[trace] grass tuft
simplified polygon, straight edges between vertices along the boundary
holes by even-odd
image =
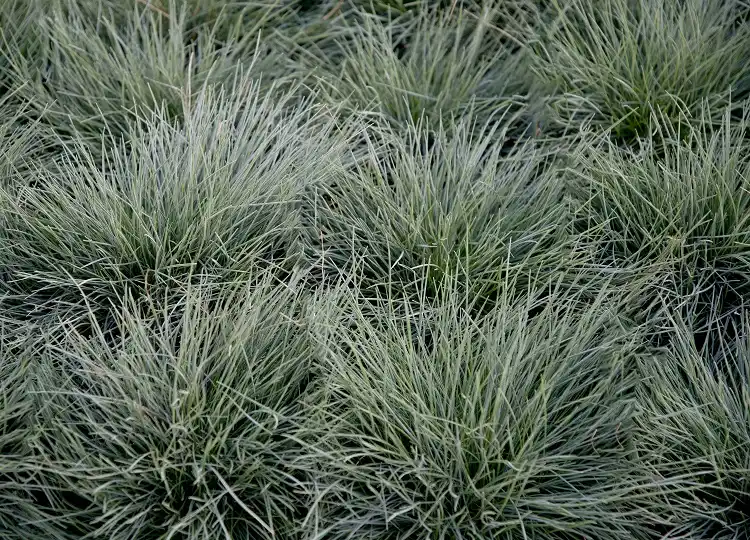
[[[445,276],[464,276],[476,295],[490,298],[507,282],[521,290],[534,279],[554,279],[571,270],[576,257],[568,225],[570,218],[563,197],[564,187],[558,167],[549,166],[547,150],[532,143],[523,144],[506,153],[507,124],[486,128],[482,134],[474,135],[475,123],[470,119],[451,125],[450,130],[420,122],[399,133],[386,130],[369,142],[368,154],[352,172],[335,184],[322,185],[313,195],[310,207],[312,262],[330,275],[349,272],[353,265],[364,278],[365,288],[389,284],[407,289],[426,274],[428,288],[434,292]]]
[[[0,233],[0,266],[7,274],[5,285],[27,314],[57,310],[78,318],[89,310],[110,312],[114,300],[129,288],[148,296],[149,291],[180,284],[196,275],[208,275],[219,281],[241,279],[253,261],[293,269],[300,223],[302,194],[335,170],[341,145],[336,142],[325,110],[316,107],[287,110],[292,93],[277,99],[260,93],[259,84],[244,76],[232,87],[217,91],[208,88],[193,102],[184,104],[187,110],[184,125],[174,125],[163,110],[149,118],[147,127],[135,127],[130,144],[116,146],[105,154],[103,167],[87,149],[86,141],[78,139],[76,153],[67,157],[60,175],[40,171],[36,182],[5,190],[0,197],[5,226]]]
[[[643,360],[641,368],[643,384],[639,401],[641,408],[636,446],[643,457],[645,467],[659,475],[666,494],[655,500],[654,510],[668,515],[672,524],[665,532],[665,538],[745,539],[750,528],[750,458],[747,449],[750,444],[750,348],[748,342],[748,320],[746,314],[741,321],[740,339],[726,343],[718,353],[697,345],[693,336],[692,321],[676,318],[672,320],[674,338],[669,346],[658,355]]]
[[[236,28],[233,34],[221,39],[213,28],[198,34],[189,30],[187,6],[175,7],[166,16],[160,10],[139,8],[137,3],[120,21],[103,10],[95,17],[73,5],[67,5],[67,9],[56,7],[40,21],[41,52],[33,55],[10,55],[16,80],[25,82],[18,89],[18,94],[29,102],[32,116],[41,118],[51,126],[62,144],[84,140],[95,155],[101,155],[111,139],[116,143],[129,139],[132,126],[155,111],[162,111],[171,118],[181,121],[184,117],[183,100],[193,98],[207,85],[231,84],[239,68],[257,74],[270,70],[267,80],[280,79],[278,69],[268,70],[269,66],[280,67],[281,63],[271,50],[267,40],[259,41],[260,24],[255,28]]]
[[[28,442],[34,434],[34,418],[33,378],[38,368],[38,352],[43,346],[46,335],[40,329],[14,321],[3,316],[0,323],[0,535],[10,540],[17,540],[33,538],[54,538],[64,540],[75,538],[66,533],[66,528],[59,516],[39,500],[43,490],[39,485]]]
[[[156,539],[161,538],[291,538],[303,505],[290,464],[300,451],[293,438],[305,391],[311,376],[311,344],[302,318],[305,302],[299,284],[277,284],[272,274],[255,273],[247,284],[226,289],[217,300],[212,289],[188,287],[179,303],[156,306],[144,317],[130,299],[117,317],[122,337],[116,346],[111,346],[100,328],[93,337],[84,337],[65,324],[59,336],[44,348],[34,397],[36,432],[31,443],[40,474],[52,486],[76,498],[58,497],[50,503],[58,514],[79,525],[89,537]]]
[[[334,104],[343,103],[342,111],[352,114],[366,113],[408,130],[408,126],[425,117],[435,127],[443,120],[447,126],[452,117],[458,118],[470,111],[482,121],[489,119],[497,110],[512,105],[520,110],[523,99],[514,96],[516,57],[491,39],[488,27],[491,13],[488,8],[475,19],[462,11],[436,12],[422,7],[414,17],[406,20],[391,21],[369,16],[358,17],[356,31],[338,42],[340,52],[329,58],[315,59],[322,64],[321,86],[326,100]]]
[[[660,294],[670,295],[670,306],[684,306],[707,321],[716,316],[729,317],[741,310],[750,291],[746,286],[750,272],[750,163],[748,159],[746,137],[747,121],[733,122],[727,113],[721,129],[714,131],[708,121],[699,129],[692,129],[683,141],[676,137],[657,155],[648,148],[640,152],[616,148],[614,143],[605,143],[599,147],[589,146],[578,154],[576,180],[570,184],[580,203],[580,225],[596,246],[598,262],[619,272],[625,283],[635,274],[652,274],[656,288],[651,288],[651,302]]]
[[[593,0],[575,0],[563,3],[556,0],[552,2],[556,15],[554,21],[541,30],[542,34],[532,47],[535,51],[532,69],[538,81],[549,93],[549,109],[554,123],[567,129],[590,125],[610,133],[619,144],[632,144],[653,134],[655,120],[667,120],[675,130],[681,125],[701,120],[705,100],[720,122],[723,109],[731,103],[738,104],[750,93],[750,59],[746,53],[750,46],[750,26],[737,20],[747,7],[735,0],[725,2],[640,0],[616,0],[602,4]]]
[[[647,527],[635,504],[639,481],[627,459],[632,456],[629,440],[633,404],[629,398],[633,384],[629,368],[636,341],[633,334],[618,325],[618,315],[601,300],[585,309],[569,297],[540,300],[531,296],[515,302],[503,295],[493,312],[480,320],[471,315],[470,297],[455,291],[436,303],[424,298],[418,310],[402,309],[401,300],[383,296],[373,317],[361,310],[356,295],[331,301],[330,314],[318,325],[325,356],[318,410],[310,429],[322,431],[318,447],[310,450],[311,492],[316,497],[315,522],[310,522],[315,538],[573,538],[633,538]]]

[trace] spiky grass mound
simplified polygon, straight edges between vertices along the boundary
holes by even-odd
[[[16,540],[24,538],[72,538],[66,532],[59,515],[45,506],[39,496],[43,493],[44,482],[40,482],[28,442],[34,431],[34,415],[33,380],[39,366],[37,362],[39,349],[43,346],[45,333],[29,325],[19,325],[14,321],[1,316],[0,321],[0,457],[0,530],[5,538]]]
[[[729,319],[710,331],[709,320],[737,317],[745,307],[750,291],[747,286],[750,273],[750,165],[746,136],[748,119],[732,122],[727,114],[718,132],[707,122],[689,132],[684,140],[673,139],[656,155],[648,145],[644,151],[618,149],[612,142],[581,149],[574,181],[570,183],[580,203],[580,226],[591,238],[598,254],[599,263],[619,272],[624,283],[638,274],[652,274],[653,282],[650,297],[644,298],[645,305],[652,305],[659,295],[670,296],[669,307],[679,306],[684,313],[692,313],[695,323],[703,319],[704,325],[694,328],[700,340],[718,338],[717,330],[734,327]]]
[[[209,288],[188,287],[179,303],[166,303],[144,317],[128,301],[118,317],[121,337],[116,347],[108,343],[101,328],[91,337],[84,337],[64,324],[58,338],[49,341],[39,354],[39,368],[34,391],[34,436],[29,443],[40,474],[54,488],[48,504],[80,533],[103,538],[290,538],[304,509],[291,465],[301,450],[293,437],[311,375],[313,346],[305,327],[303,287],[276,283],[271,274],[260,274],[241,287],[227,289],[218,298]]]
[[[88,143],[90,151],[98,155],[108,146],[129,138],[132,125],[157,110],[174,119],[183,119],[185,111],[183,104],[207,85],[226,83],[230,86],[238,70],[251,71],[263,64],[280,68],[274,79],[283,71],[283,59],[267,47],[268,41],[257,42],[258,28],[236,27],[233,35],[219,36],[213,26],[201,32],[194,31],[188,21],[188,6],[174,7],[169,13],[156,9],[131,9],[121,13],[119,18],[104,12],[95,19],[77,10],[54,6],[49,14],[40,20],[38,53],[9,55],[16,79],[27,81],[18,91],[34,110],[28,112],[50,124],[58,136],[73,136]]]
[[[445,13],[428,9],[420,9],[415,19],[399,24],[367,16],[360,20],[353,36],[338,43],[342,51],[331,60],[313,59],[323,65],[325,97],[333,103],[343,103],[345,111],[367,113],[406,129],[420,118],[426,118],[433,127],[466,114],[470,110],[484,122],[498,109],[514,103],[514,92],[517,88],[517,57],[491,38],[488,30],[490,10],[485,10],[474,19],[465,14],[457,19]],[[376,74],[388,74],[382,78]]]
[[[185,123],[176,126],[163,112],[151,116],[147,128],[135,128],[129,144],[117,145],[106,153],[104,166],[99,166],[84,141],[75,137],[77,152],[68,155],[58,174],[39,172],[32,185],[20,174],[15,186],[0,192],[4,226],[0,236],[0,266],[5,272],[4,284],[26,313],[61,309],[73,318],[77,312],[112,310],[112,300],[129,288],[139,290],[139,296],[148,295],[151,287],[179,286],[193,275],[209,275],[218,281],[241,279],[253,261],[263,260],[267,265],[293,269],[303,193],[335,171],[341,146],[335,143],[325,111],[317,108],[287,110],[290,98],[261,95],[257,84],[244,76],[226,90],[206,90],[193,102],[185,101]]]
[[[741,321],[742,337],[726,344],[717,352],[695,345],[691,320],[673,319],[674,338],[670,346],[656,356],[642,360],[641,370],[644,383],[640,400],[643,414],[639,415],[639,435],[636,445],[647,468],[660,475],[669,503],[667,507],[657,506],[653,510],[669,514],[671,526],[664,529],[669,538],[697,538],[738,539],[747,538],[750,531],[750,457],[746,450],[750,442],[750,360],[748,344],[748,320],[746,312]]]
[[[360,311],[357,298],[347,298],[331,308],[333,321],[323,325],[322,339],[325,355],[319,410],[311,429],[322,430],[320,447],[311,451],[312,488],[322,518],[315,526],[332,538],[515,538],[629,538],[642,533],[647,521],[632,520],[632,496],[639,487],[631,462],[632,387],[634,336],[619,324],[617,313],[600,301],[582,309],[572,298],[543,300],[540,307],[533,295],[517,303],[505,296],[497,301],[493,312],[480,319],[473,317],[469,297],[454,292],[436,304],[425,299],[418,312],[402,309],[393,298],[380,299],[374,314]]]
[[[750,93],[750,60],[746,53],[750,45],[750,28],[742,19],[748,8],[741,1],[711,2],[692,0],[669,2],[646,0],[619,0],[603,3],[592,0],[575,0],[571,2],[551,2],[555,15],[552,23],[540,27],[541,34],[531,66],[539,81],[551,93],[548,101],[553,122],[564,128],[586,124],[609,131],[618,143],[634,144],[638,139],[652,134],[655,117],[666,118],[674,128],[700,118],[704,99],[710,102],[710,111],[721,119],[721,110],[731,102],[738,103]]]
[[[506,152],[507,126],[486,126],[475,135],[475,122],[470,118],[445,129],[440,125],[434,128],[425,120],[397,132],[385,127],[368,145],[368,153],[341,181],[323,186],[309,198],[311,230],[312,263],[332,275],[356,273],[364,279],[363,287],[380,288],[395,286],[412,293],[420,288],[421,277],[425,277],[427,290],[436,295],[445,276],[463,276],[476,296],[489,299],[505,286],[522,291],[534,279],[555,279],[574,269],[576,259],[560,166],[551,163],[545,149],[530,142]]]

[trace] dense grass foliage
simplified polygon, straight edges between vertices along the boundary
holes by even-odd
[[[312,262],[320,261],[328,273],[359,272],[363,288],[396,283],[404,289],[419,287],[420,276],[426,276],[429,289],[434,295],[445,277],[461,275],[477,297],[493,297],[504,285],[524,290],[531,281],[548,279],[572,270],[575,259],[570,213],[565,202],[563,175],[559,164],[550,164],[545,149],[530,141],[507,151],[504,144],[510,124],[498,116],[497,123],[474,136],[476,122],[470,118],[452,123],[449,132],[441,125],[431,130],[427,119],[395,132],[388,128],[378,130],[376,141],[369,141],[367,155],[349,175],[316,191],[309,213],[320,234]]]
[[[534,45],[533,70],[550,93],[549,103],[553,118],[561,126],[592,124],[609,132],[617,142],[629,143],[652,132],[654,116],[665,118],[675,126],[700,116],[702,103],[708,100],[710,113],[721,117],[723,107],[747,97],[750,92],[750,57],[746,54],[750,44],[750,27],[742,15],[748,8],[740,2],[689,0],[666,2],[659,0],[614,0],[602,3],[595,0],[553,1],[555,16]]]
[[[111,346],[100,332],[88,339],[67,328],[40,350],[35,412],[40,427],[31,442],[41,473],[52,484],[77,497],[58,497],[50,505],[74,526],[93,536],[112,538],[160,538],[179,535],[194,538],[285,536],[295,529],[301,507],[291,466],[300,449],[293,436],[313,361],[311,334],[305,330],[303,289],[291,283],[279,288],[268,275],[250,278],[240,287],[227,287],[217,300],[209,289],[187,288],[179,301],[156,307],[143,318],[127,304],[117,320],[122,334],[117,346]]]
[[[517,303],[504,296],[498,299],[491,313],[480,319],[473,317],[466,297],[454,291],[436,304],[425,299],[418,312],[393,306],[392,300],[376,302],[375,317],[358,310],[356,296],[351,295],[332,309],[334,320],[326,325],[324,379],[311,430],[320,432],[309,470],[322,524],[331,538],[378,538],[405,537],[450,538],[555,537],[630,538],[644,530],[648,523],[631,518],[631,505],[639,487],[638,472],[629,463],[633,445],[627,434],[632,421],[634,372],[631,368],[635,335],[623,326],[613,305],[599,301],[579,312],[575,296],[544,301],[539,313],[533,295]]]
[[[648,147],[644,150],[619,149],[611,142],[583,147],[577,157],[572,188],[578,201],[579,229],[593,235],[599,264],[620,270],[623,284],[634,275],[650,273],[653,279],[652,295],[644,297],[644,305],[660,304],[656,297],[663,295],[669,297],[670,306],[682,306],[682,313],[690,313],[696,326],[702,319],[704,325],[694,328],[702,340],[720,337],[716,332],[707,332],[705,327],[716,318],[725,319],[715,330],[734,327],[733,320],[742,313],[750,288],[750,153],[746,138],[747,115],[736,122],[726,119],[715,132],[709,120],[705,120],[684,138],[668,140],[657,155]],[[667,132],[667,126],[659,125]]]
[[[15,540],[131,539],[428,540],[742,540],[750,537],[750,3],[745,0],[236,0],[0,0],[0,538]]]
[[[387,120],[403,128],[423,117],[432,125],[465,114],[471,109],[474,115],[486,119],[511,102],[518,57],[496,43],[488,30],[489,9],[477,20],[428,11],[400,28],[369,16],[357,22],[356,33],[351,40],[342,40],[340,54],[333,57],[334,63],[324,58],[313,60],[323,67],[327,99],[334,103],[343,102],[347,111],[361,111]],[[387,79],[374,76],[386,72]]]
[[[0,260],[6,271],[5,290],[20,302],[20,309],[28,313],[32,303],[45,312],[47,307],[63,308],[75,317],[75,308],[111,310],[111,301],[133,286],[148,296],[149,288],[176,285],[196,274],[223,280],[241,279],[251,261],[261,259],[268,264],[291,269],[294,265],[303,193],[336,172],[343,146],[335,143],[330,117],[313,105],[286,110],[289,98],[261,96],[257,84],[244,77],[225,90],[208,90],[195,101],[183,103],[189,112],[183,123],[176,127],[163,111],[150,117],[147,129],[135,127],[131,140],[106,152],[102,166],[80,141],[57,172],[37,172],[34,184],[24,186],[22,177],[0,193],[4,222]]]
[[[741,321],[743,337],[715,352],[697,346],[692,336],[691,322],[677,317],[673,322],[674,340],[660,355],[643,360],[640,370],[644,382],[639,400],[644,412],[639,417],[635,444],[646,466],[657,474],[667,488],[669,506],[654,506],[654,510],[670,517],[669,537],[683,537],[688,534],[698,538],[746,538],[750,529],[750,479],[747,473],[750,463],[750,456],[746,450],[750,442],[750,361],[747,332],[748,317],[744,313]]]
[[[35,329],[29,325],[19,325],[2,317],[0,321],[0,336],[2,343],[0,354],[0,455],[3,459],[0,463],[0,528],[8,538],[17,539],[34,535],[38,537],[59,537],[60,530],[45,512],[34,496],[34,471],[27,443],[32,430],[33,400],[31,396],[33,376],[36,367],[35,352],[39,345],[34,338],[39,339],[39,335],[33,336]]]
[[[231,83],[238,69],[251,71],[263,64],[276,67],[277,74],[283,71],[283,61],[266,42],[257,42],[258,28],[235,28],[232,34],[222,40],[213,26],[200,33],[192,31],[187,18],[187,5],[166,15],[158,10],[131,10],[120,17],[87,17],[79,11],[54,8],[50,15],[42,20],[38,32],[41,43],[38,52],[31,55],[10,48],[9,54],[15,77],[26,82],[18,92],[29,104],[32,114],[51,124],[57,134],[69,139],[72,133],[79,140],[88,140],[93,152],[102,152],[101,134],[106,133],[117,142],[127,137],[133,123],[157,109],[165,112],[170,118],[181,119],[184,111],[182,103],[208,84]]]

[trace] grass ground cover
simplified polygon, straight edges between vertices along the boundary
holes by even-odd
[[[749,539],[750,520],[750,4],[744,0],[444,0],[0,0],[0,538],[35,540],[100,539],[459,540],[504,539],[570,540]]]

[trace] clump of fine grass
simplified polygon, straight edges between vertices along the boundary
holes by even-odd
[[[596,246],[598,263],[620,273],[625,283],[638,273],[651,273],[659,289],[650,288],[651,292],[669,295],[672,305],[686,304],[692,312],[706,317],[729,316],[741,307],[750,291],[747,286],[750,275],[750,164],[746,143],[747,119],[734,123],[727,115],[720,130],[714,130],[708,121],[692,130],[684,137],[671,137],[658,156],[649,148],[641,152],[617,148],[611,142],[579,152],[574,173],[578,180],[569,183],[580,202],[580,225]]]
[[[407,290],[426,276],[428,289],[434,294],[445,276],[464,276],[473,294],[489,299],[505,285],[522,290],[533,279],[556,279],[568,271],[573,272],[577,261],[569,225],[571,220],[563,196],[564,186],[558,168],[549,165],[548,150],[531,142],[519,145],[508,153],[504,143],[508,129],[499,118],[497,125],[477,130],[471,118],[452,124],[449,129],[421,122],[397,132],[384,129],[368,146],[368,153],[349,174],[336,183],[321,184],[311,196],[308,210],[310,262],[332,277],[356,271],[366,288],[393,286]]]
[[[341,53],[312,60],[316,64],[321,64],[321,86],[324,91],[323,97],[331,103],[342,104],[341,112],[354,114],[363,112],[384,119],[403,130],[423,116],[434,126],[453,117],[460,117],[471,109],[474,115],[485,121],[499,108],[514,104],[520,109],[520,98],[514,98],[513,78],[516,58],[489,37],[488,24],[492,10],[486,9],[476,19],[460,10],[444,12],[422,7],[408,20],[391,21],[362,14],[357,20],[356,31],[337,41]]]
[[[218,299],[212,289],[188,286],[179,302],[153,306],[144,316],[132,300],[126,302],[118,317],[121,339],[113,346],[100,328],[90,337],[82,336],[64,322],[40,354],[34,393],[35,432],[31,442],[38,474],[51,494],[48,502],[60,519],[86,536],[111,539],[212,538],[293,538],[304,507],[291,466],[300,451],[293,438],[311,373],[312,349],[304,321],[305,301],[299,282],[277,283],[273,274],[256,273],[247,282],[226,287]]]
[[[39,171],[32,185],[22,174],[13,189],[0,190],[0,206],[5,227],[0,232],[0,267],[7,276],[1,286],[17,300],[19,316],[45,315],[62,309],[66,317],[78,317],[92,310],[106,315],[111,309],[111,303],[127,288],[141,291],[144,298],[164,286],[178,285],[194,275],[210,276],[219,281],[238,279],[254,260],[289,270],[294,266],[303,192],[337,168],[337,155],[341,150],[325,112],[315,107],[289,108],[293,93],[277,98],[261,94],[258,84],[246,76],[224,90],[207,89],[193,102],[187,102],[184,125],[174,125],[165,112],[152,116],[145,127],[134,127],[131,140],[106,152],[102,167],[79,139],[75,153],[68,156],[59,173]]]
[[[735,342],[724,342],[718,353],[695,343],[693,323],[678,316],[672,319],[672,339],[669,346],[652,357],[643,358],[641,367],[642,379],[638,433],[636,446],[646,468],[658,474],[665,493],[655,503],[651,511],[669,518],[670,525],[662,529],[666,538],[680,538],[745,539],[750,529],[750,454],[746,451],[750,444],[750,327],[745,313]]]
[[[38,15],[35,24],[40,37],[40,52],[27,55],[15,49],[8,54],[18,94],[30,104],[32,117],[43,118],[63,144],[72,139],[85,140],[95,155],[103,154],[104,138],[120,142],[134,123],[159,109],[175,119],[183,119],[183,99],[193,97],[207,84],[230,84],[240,67],[257,75],[273,66],[268,78],[281,78],[282,63],[272,52],[267,40],[258,41],[258,28],[236,28],[234,33],[220,40],[211,28],[197,33],[189,31],[187,5],[172,9],[168,15],[134,4],[120,23],[104,9],[96,17],[76,6],[66,4],[66,9],[55,5],[49,13]]]
[[[495,310],[480,320],[472,316],[471,297],[455,291],[437,302],[425,298],[416,310],[391,297],[382,297],[371,314],[362,312],[359,298],[332,296],[329,315],[320,317],[318,329],[324,360],[318,409],[310,417],[312,432],[320,431],[319,441],[306,458],[312,478],[309,488],[317,503],[307,523],[314,537],[387,539],[428,538],[648,538],[649,516],[639,514],[635,498],[640,481],[631,475],[629,437],[632,418],[630,363],[637,339],[618,322],[618,314],[602,298],[583,309],[573,296],[564,295],[541,301],[530,297],[512,302],[507,296],[497,301]]]
[[[550,95],[548,100],[553,122],[568,129],[590,124],[611,134],[618,143],[634,144],[638,139],[652,135],[654,116],[670,121],[673,127],[700,119],[705,100],[720,121],[723,108],[731,103],[739,103],[750,91],[750,26],[737,21],[743,7],[738,1],[716,2],[689,0],[672,2],[648,0],[619,0],[603,3],[592,0],[574,0],[570,2],[553,1],[557,15],[553,23],[544,26],[540,37],[531,47],[534,51],[532,69],[538,81]]]

